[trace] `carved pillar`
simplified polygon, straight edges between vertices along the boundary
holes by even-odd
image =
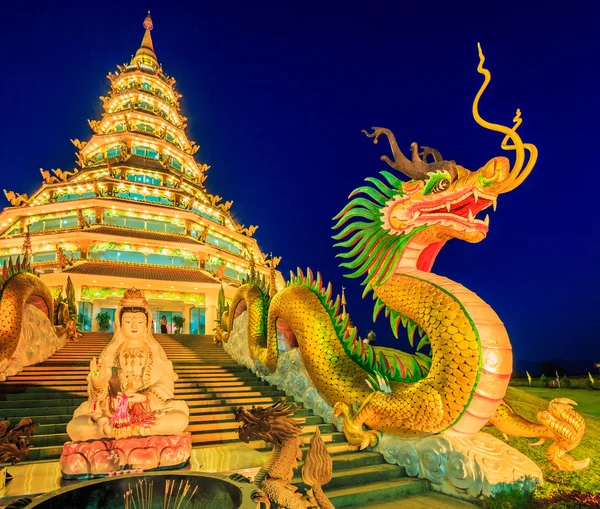
[[[190,310],[195,307],[192,305],[186,304],[183,306],[182,315],[184,319],[183,330],[184,335],[185,334],[190,334]]]
[[[80,258],[83,260],[87,260],[88,258],[90,242],[89,240],[81,240],[79,244],[80,250]]]
[[[96,224],[103,224],[103,210],[105,210],[101,207],[96,207],[95,210],[95,220]]]

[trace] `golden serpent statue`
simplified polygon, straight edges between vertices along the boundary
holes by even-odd
[[[489,422],[508,435],[552,440],[546,456],[556,468],[571,470],[586,468],[590,459],[577,461],[568,453],[579,444],[586,428],[583,418],[572,409],[573,400],[553,399],[547,412],[538,413],[538,424],[519,417],[503,401],[512,371],[512,349],[505,327],[493,309],[474,293],[456,282],[430,272],[436,257],[447,241],[455,238],[476,244],[486,237],[489,227],[489,215],[482,220],[476,216],[489,207],[496,209],[498,196],[522,185],[538,159],[536,146],[524,142],[516,131],[522,121],[519,109],[510,128],[484,120],[479,114],[479,101],[491,79],[490,72],[484,68],[484,56],[479,46],[479,71],[485,78],[471,108],[476,122],[485,128],[503,134],[502,149],[516,152],[513,168],[506,157],[494,157],[477,171],[470,171],[452,161],[444,160],[437,150],[412,143],[410,160],[401,152],[391,131],[376,126],[368,136],[376,143],[382,135],[388,138],[394,160],[385,155],[381,159],[411,180],[404,181],[388,171],[381,172],[382,179],[370,177],[350,195],[350,202],[336,217],[336,246],[346,250],[338,256],[347,260],[342,266],[354,271],[348,277],[364,277],[365,294],[374,293],[374,320],[383,309],[396,336],[401,323],[407,330],[409,341],[416,351],[413,355],[392,348],[374,347],[361,340],[340,309],[340,299],[331,300],[331,286],[324,288],[319,274],[293,274],[287,286],[273,296],[266,283],[252,271],[248,281],[238,289],[217,333],[220,341],[227,341],[235,318],[247,309],[249,350],[256,363],[272,373],[278,366],[278,325],[292,331],[306,369],[317,390],[344,419],[344,430],[349,443],[363,447],[374,446],[382,432],[409,437],[423,436],[445,432],[460,436],[471,436]],[[429,345],[430,356],[419,352]],[[356,413],[351,410],[355,401],[360,402]]]

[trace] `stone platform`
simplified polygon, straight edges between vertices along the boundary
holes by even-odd
[[[64,446],[60,461],[60,465],[63,476],[67,479],[80,479],[106,476],[127,470],[138,471],[146,471],[161,468],[175,469],[184,466],[188,461],[191,454],[192,442],[190,432],[179,435],[174,435],[139,437],[134,437],[123,439],[97,440],[74,442],[67,442]]]

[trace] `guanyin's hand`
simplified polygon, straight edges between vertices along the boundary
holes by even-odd
[[[94,385],[98,387],[102,385],[107,382],[106,378],[102,372],[102,366],[98,362],[96,357],[93,357],[90,363],[90,368],[91,378]]]

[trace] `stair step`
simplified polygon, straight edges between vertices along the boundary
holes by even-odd
[[[405,470],[397,465],[385,464],[371,465],[360,467],[350,470],[333,471],[333,475],[331,480],[326,486],[328,490],[350,486],[356,486],[357,482],[364,483],[393,480],[406,477]],[[302,481],[301,476],[295,476],[291,482],[304,490],[311,488]]]
[[[429,484],[425,479],[401,478],[367,483],[363,483],[359,477],[353,486],[332,489],[328,489],[328,485],[324,486],[324,491],[336,509],[352,506],[363,508],[370,502],[379,502],[385,500],[398,500],[398,507],[401,507],[402,503],[399,499],[404,496],[416,493],[424,492],[429,490]]]
[[[37,451],[44,451],[39,453],[43,455],[45,459],[54,459],[60,457],[63,445],[70,440],[65,431],[46,434],[36,434],[29,439],[32,446],[30,453]],[[240,443],[238,432],[237,431],[207,432],[192,432],[192,442],[194,447],[211,445],[210,446],[236,443]],[[325,429],[322,433],[322,437],[325,443],[343,442],[345,439],[342,433],[326,431],[327,425],[323,425]],[[262,451],[271,447],[263,441],[250,441],[249,446],[257,450]],[[306,431],[302,436],[307,440],[309,440],[317,426],[305,426]]]

